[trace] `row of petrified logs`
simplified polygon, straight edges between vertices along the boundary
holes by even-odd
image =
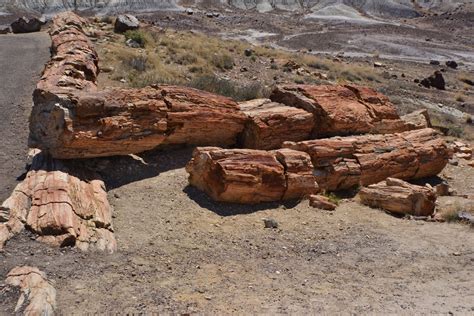
[[[138,89],[107,89],[99,91],[96,84],[99,71],[97,54],[86,34],[86,21],[67,11],[55,17],[50,30],[52,59],[47,64],[33,96],[34,104],[30,120],[29,147],[42,149],[42,153],[35,156],[31,169],[0,210],[0,250],[9,238],[26,228],[38,235],[40,240],[55,245],[75,245],[82,249],[116,250],[111,219],[111,207],[107,200],[104,184],[97,175],[81,168],[73,159],[139,153],[165,144],[183,144],[213,146],[241,146],[249,149],[223,149],[215,147],[198,148],[187,167],[191,184],[209,193],[215,200],[248,203],[300,198],[321,190],[335,190],[374,183],[389,177],[411,179],[438,174],[447,163],[449,152],[444,142],[430,126],[426,112],[419,112],[400,118],[387,98],[371,89],[353,86],[324,86],[296,85],[276,87],[269,99],[254,100],[238,104],[231,99],[186,87],[154,86]],[[366,133],[380,134],[314,139],[325,137]]]
[[[221,146],[236,145],[240,147],[265,150],[280,148],[284,141],[297,141],[339,135],[400,132],[417,128],[429,127],[429,122],[421,112],[400,119],[393,104],[384,96],[369,88],[345,85],[328,86],[294,85],[277,87],[268,99],[254,100],[239,104],[228,98],[186,87],[156,86],[139,89],[107,89],[99,91],[96,84],[99,71],[97,54],[85,31],[86,21],[72,13],[66,12],[54,18],[50,33],[52,40],[52,58],[47,65],[34,93],[34,105],[30,121],[30,147],[41,149],[56,158],[79,158],[120,155],[141,152],[166,144],[183,144]]]
[[[189,183],[209,194],[214,200],[243,203],[255,203],[299,198],[316,192],[320,189],[331,191],[373,184],[390,177],[402,179],[415,179],[436,175],[445,167],[451,154],[450,150],[444,141],[435,130],[429,128],[393,134],[349,136],[298,142],[285,142],[282,149],[271,151],[244,149],[224,149],[213,147],[199,147],[194,151],[192,160],[188,164],[186,169],[190,175]]]

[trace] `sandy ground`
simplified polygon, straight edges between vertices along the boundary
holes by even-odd
[[[59,314],[160,312],[164,313],[247,314],[367,313],[386,314],[474,314],[474,229],[464,224],[447,224],[405,220],[360,205],[352,199],[343,200],[335,212],[320,211],[309,207],[307,201],[249,206],[215,203],[202,193],[188,186],[184,167],[191,154],[192,148],[177,148],[142,154],[145,164],[130,157],[99,159],[95,161],[106,181],[111,203],[114,207],[114,227],[118,243],[118,252],[111,255],[100,253],[81,253],[72,248],[55,249],[36,242],[28,233],[21,234],[9,242],[4,252],[0,254],[0,281],[13,266],[26,264],[36,266],[45,271],[57,285]],[[35,34],[25,43],[11,36],[0,38],[9,45],[0,45],[1,63],[8,57],[7,70],[0,72],[0,81],[10,85],[0,85],[2,116],[14,118],[3,120],[2,133],[2,154],[14,165],[0,164],[2,197],[11,189],[15,178],[21,174],[26,150],[27,120],[31,95],[37,75],[48,55],[48,41],[44,34]],[[454,188],[461,194],[474,194],[474,169],[463,166],[449,166],[441,176],[451,177]],[[13,313],[17,293],[0,292],[0,315]],[[279,229],[265,229],[262,219],[271,217],[279,223]],[[11,106],[12,99],[14,104],[28,104],[21,108]]]

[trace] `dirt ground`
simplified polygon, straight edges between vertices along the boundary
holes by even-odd
[[[402,219],[358,204],[353,198],[342,200],[335,213],[310,208],[307,201],[246,206],[213,202],[204,194],[189,186],[184,166],[190,159],[192,148],[175,148],[140,154],[144,162],[130,157],[103,158],[92,161],[105,179],[110,201],[114,208],[113,222],[118,245],[117,254],[82,253],[73,248],[54,249],[34,241],[34,236],[24,233],[12,239],[0,255],[0,284],[9,270],[18,265],[32,265],[44,270],[55,283],[58,291],[58,313],[66,315],[116,313],[231,314],[300,314],[315,313],[370,314],[454,314],[465,315],[474,313],[474,228],[460,223],[435,223]],[[2,135],[0,173],[0,198],[7,197],[25,164],[28,113],[34,84],[49,53],[47,36],[42,33],[29,35],[27,43],[21,41],[27,36],[0,37],[0,67],[11,70],[0,72],[0,103],[4,119],[0,126]],[[460,194],[474,195],[474,170],[461,161],[459,166],[448,166],[442,174]],[[0,291],[0,315],[12,315],[18,293]],[[280,226],[276,229],[264,229],[262,218],[274,218]]]

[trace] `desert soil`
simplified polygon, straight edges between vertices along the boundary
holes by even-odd
[[[335,212],[320,211],[309,207],[307,201],[249,206],[218,203],[212,201],[204,194],[188,186],[185,165],[191,156],[192,148],[176,148],[146,153],[138,157],[119,157],[92,161],[106,181],[111,203],[114,207],[114,227],[119,249],[116,254],[82,253],[72,248],[55,249],[36,242],[27,232],[11,240],[0,255],[0,281],[14,266],[28,264],[44,270],[57,285],[59,314],[164,312],[169,313],[243,314],[258,313],[315,313],[474,314],[474,231],[470,226],[458,223],[435,223],[402,219],[358,204],[354,199],[343,199]],[[2,160],[0,167],[0,194],[4,199],[13,187],[15,178],[22,174],[26,159],[27,120],[34,84],[48,56],[49,41],[45,33],[24,36],[10,35],[0,38],[0,64],[3,70],[0,74],[0,93],[2,112]],[[462,160],[461,166],[448,166],[441,176],[449,181],[460,194],[474,194],[474,168],[468,168]],[[0,314],[12,314],[16,301],[15,293],[0,293]],[[262,218],[274,218],[279,224],[278,229],[264,229]]]

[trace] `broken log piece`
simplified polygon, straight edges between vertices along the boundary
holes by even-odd
[[[111,222],[112,208],[108,202],[104,184],[100,178],[92,172],[83,169],[80,161],[61,161],[50,158],[40,153],[34,157],[32,165],[25,178],[14,190],[11,196],[2,204],[2,208],[10,214],[7,222],[0,224],[0,248],[2,248],[7,240],[25,228],[38,235],[37,240],[55,246],[76,246],[82,250],[94,249],[111,252],[116,251],[116,243]]]
[[[410,184],[400,179],[388,178],[385,181],[362,188],[359,193],[359,196],[362,203],[371,207],[384,209],[393,213],[405,215],[407,214],[417,216],[428,216],[434,213],[436,198],[436,193],[432,188]]]
[[[324,210],[328,210],[331,211],[336,209],[337,208],[337,204],[333,203],[328,197],[320,195],[310,195],[309,198],[309,205],[312,207]]]
[[[426,128],[430,128],[432,126],[427,109],[418,110],[403,116],[399,119],[383,119],[375,123],[371,133],[380,134],[386,134],[395,133],[413,130]]]
[[[311,157],[312,162],[315,169],[315,177],[320,187],[327,190],[334,190],[347,189],[359,185],[367,185],[379,182],[389,177],[399,178],[404,180],[415,179],[437,175],[446,165],[451,154],[450,150],[445,142],[435,130],[429,128],[394,134],[378,135],[366,135],[342,137],[337,137],[299,142],[285,142],[284,147],[308,153]]]
[[[21,293],[15,309],[15,313],[20,313],[21,310],[23,315],[53,315],[56,305],[56,290],[54,287],[52,282],[48,280],[46,274],[35,267],[22,266],[13,268],[7,275],[5,282],[7,287],[18,287]]]
[[[307,194],[316,193],[318,188],[314,178],[308,171],[312,169],[309,157],[302,153],[297,153],[287,150],[275,152],[247,149],[224,149],[213,147],[199,147],[194,150],[192,160],[186,165],[186,170],[189,174],[189,183],[208,194],[213,199],[217,201],[251,204],[303,197]]]
[[[374,131],[374,124],[383,120],[400,120],[395,107],[385,96],[369,88],[355,86],[329,85],[288,85],[275,88],[270,97],[272,101],[284,104],[288,106],[300,108],[312,113],[314,117],[314,127],[312,133],[312,138],[319,138],[331,136],[368,133]]]
[[[239,104],[240,109],[247,115],[248,119],[241,137],[241,144],[242,148],[261,149],[267,150],[281,148],[284,141],[300,141],[309,139],[314,125],[313,115],[305,110],[274,102],[268,99],[257,99],[249,101],[243,102]]]
[[[152,149],[161,144],[219,145],[224,146],[236,144],[238,134],[242,131],[246,118],[238,109],[237,104],[230,99],[195,89],[183,87],[164,86],[138,89],[112,89],[96,92],[63,94],[47,93],[34,95],[35,102],[30,119],[30,131],[29,146],[41,149],[50,153],[53,157],[65,159],[121,155],[141,152]]]

